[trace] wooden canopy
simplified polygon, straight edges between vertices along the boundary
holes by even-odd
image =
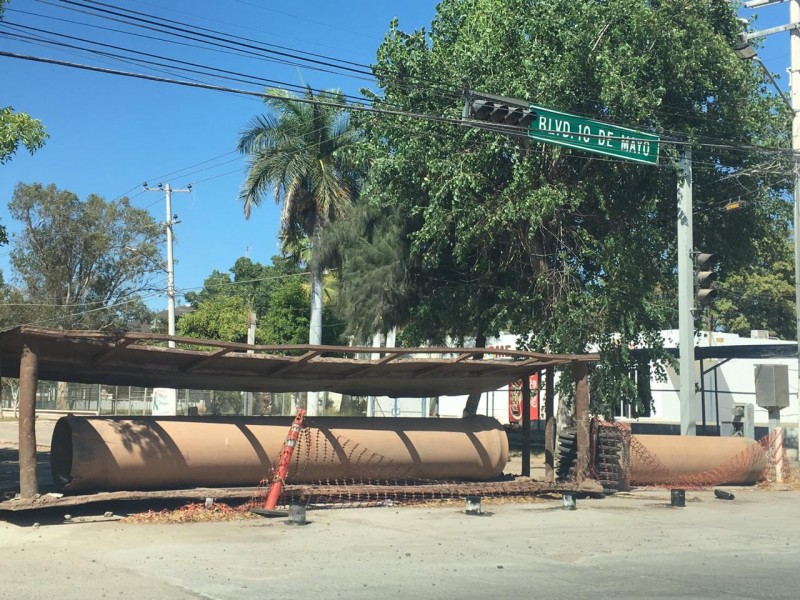
[[[24,326],[0,333],[0,375],[19,378],[21,354],[26,347],[38,356],[38,379],[42,380],[149,387],[279,392],[330,391],[354,395],[380,395],[394,397],[413,397],[468,394],[494,390],[549,366],[597,361],[597,354],[563,355],[509,350],[464,348],[379,348],[299,345],[293,346],[268,346],[193,339],[154,334],[56,330]],[[177,348],[166,347],[169,340],[176,342]]]
[[[546,414],[552,415],[553,403],[552,367],[572,363],[576,385],[575,413],[577,422],[578,474],[588,473],[589,439],[587,362],[598,361],[598,354],[563,355],[494,349],[458,348],[374,348],[326,346],[266,346],[193,339],[155,334],[55,330],[24,326],[0,333],[0,376],[19,377],[19,431],[20,497],[33,500],[38,493],[35,420],[37,387],[39,379],[96,384],[245,391],[331,391],[354,395],[378,395],[394,397],[416,397],[469,394],[493,390],[522,379],[523,475],[530,476],[530,391],[528,375],[547,368]],[[549,417],[545,445],[548,476],[552,480],[555,445],[554,419]]]

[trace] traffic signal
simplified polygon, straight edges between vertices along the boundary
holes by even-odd
[[[717,259],[716,255],[708,253],[697,253],[695,260],[696,270],[697,296],[697,300],[700,306],[708,306],[717,298],[718,292],[714,289],[713,284],[717,279],[718,275],[716,269],[717,263]]]
[[[528,128],[537,116],[528,106],[509,101],[501,97],[482,97],[480,98],[472,98],[469,102],[469,116],[478,120],[485,120],[496,124]]]

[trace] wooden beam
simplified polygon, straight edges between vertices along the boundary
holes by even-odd
[[[429,365],[415,371],[410,375],[413,377],[418,377],[429,373],[442,368],[446,366],[451,363],[438,363],[440,364]]]
[[[522,460],[521,475],[524,477],[530,477],[531,425],[530,415],[531,401],[530,375],[523,376],[522,385]]]
[[[227,348],[222,348],[187,364],[180,368],[180,371],[186,372],[190,372],[196,369],[214,359],[229,353],[233,350]]]
[[[96,355],[92,361],[92,365],[98,365],[105,362],[135,342],[135,339],[124,338]]]
[[[477,354],[482,354],[486,353],[485,349],[481,349],[480,351],[472,351],[466,352],[457,358],[450,361],[452,363],[459,363],[469,359],[473,356]]]
[[[577,471],[576,475],[579,482],[587,478],[589,471],[590,445],[589,401],[588,372],[587,361],[575,361],[572,365],[576,385],[575,400],[575,412],[577,436]]]
[[[378,361],[377,364],[380,365],[386,364],[402,357],[404,353],[397,352],[388,355]]]
[[[20,482],[20,498],[29,499],[34,497],[39,493],[38,486],[36,455],[35,408],[38,383],[38,349],[34,343],[23,344],[20,363],[19,416],[19,460]]]
[[[545,432],[545,481],[549,483],[555,483],[555,476],[556,432],[556,416],[554,413],[554,366],[549,366],[545,372],[545,413],[546,417]]]
[[[324,350],[312,350],[297,358],[292,359],[291,361],[279,366],[264,374],[268,376],[272,376],[306,363],[312,359],[322,354]]]

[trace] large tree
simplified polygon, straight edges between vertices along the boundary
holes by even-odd
[[[358,139],[357,133],[351,126],[347,113],[336,106],[344,103],[344,96],[338,92],[321,92],[316,94],[308,87],[301,99],[286,91],[273,90],[265,100],[268,112],[255,118],[241,135],[238,150],[249,157],[248,173],[240,193],[244,208],[245,217],[249,217],[253,207],[259,206],[265,195],[272,191],[276,202],[282,205],[280,233],[284,249],[295,248],[303,237],[310,241],[311,310],[309,344],[322,343],[323,275],[317,252],[321,233],[328,224],[345,215],[356,196],[357,171],[352,160],[351,150]],[[316,395],[312,393],[309,397],[308,414],[317,414]]]
[[[126,198],[110,202],[97,195],[90,195],[84,202],[71,192],[48,185],[19,183],[15,188],[9,211],[12,217],[20,222],[22,230],[14,236],[11,260],[13,277],[37,322],[48,326],[75,329],[125,329],[130,322],[139,320],[147,313],[141,295],[156,290],[155,277],[162,275],[164,266],[160,251],[162,228],[145,210],[132,207]]]
[[[597,399],[638,396],[633,382],[624,377],[630,345],[661,346],[658,330],[676,325],[676,175],[673,146],[665,143],[659,167],[637,165],[452,123],[373,114],[358,118],[370,143],[371,170],[361,197],[373,204],[373,214],[403,215],[394,254],[406,257],[408,271],[392,277],[397,290],[403,278],[411,277],[387,319],[406,319],[406,333],[417,341],[484,336],[502,328],[520,334],[528,347],[566,352],[585,351],[591,343],[601,349],[604,362],[592,387]],[[695,239],[698,249],[720,254],[729,274],[742,269],[758,258],[758,238],[787,234],[785,204],[780,193],[791,171],[783,165],[775,176],[760,166],[786,158],[785,152],[752,152],[750,146],[785,147],[788,116],[783,106],[765,91],[763,75],[731,52],[739,27],[733,7],[723,0],[698,0],[693,2],[480,0],[443,0],[430,30],[406,34],[394,23],[378,51],[375,72],[381,90],[373,96],[375,107],[459,118],[462,110],[462,81],[473,90],[517,98],[548,107],[661,134],[666,140],[686,136],[694,149]],[[752,201],[733,217],[721,209],[723,200],[740,194],[752,189]],[[370,280],[363,272],[341,287]]]

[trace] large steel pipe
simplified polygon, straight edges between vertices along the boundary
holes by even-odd
[[[738,484],[743,485],[756,483],[767,465],[767,453],[755,440],[738,437],[714,437],[659,435],[632,435],[631,439],[630,458],[631,482],[639,485],[691,483],[711,485],[728,484]]]
[[[56,485],[67,490],[102,489],[106,490],[163,489],[198,486],[253,486],[268,475],[276,464],[291,423],[290,417],[184,418],[180,417],[104,418],[103,417],[62,417],[55,426],[51,447],[51,468]],[[350,478],[361,479],[487,479],[500,475],[508,460],[508,443],[506,433],[495,419],[479,416],[464,419],[375,418],[319,417],[309,419],[297,447],[287,482],[310,482]]]

